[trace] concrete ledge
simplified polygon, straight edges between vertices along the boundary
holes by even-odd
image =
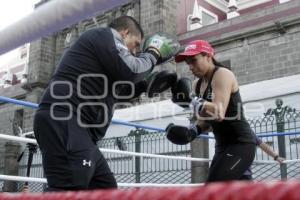
[[[240,37],[245,37],[249,35],[260,34],[258,33],[279,29],[275,22],[280,22],[284,26],[291,26],[289,25],[300,23],[300,1],[292,1],[287,3],[274,6],[252,13],[247,14],[228,20],[227,20],[198,29],[197,30],[188,32],[179,36],[179,41],[183,44],[185,44],[192,40],[197,39],[203,39],[208,40],[215,44],[215,43],[226,42],[229,40],[234,40]]]

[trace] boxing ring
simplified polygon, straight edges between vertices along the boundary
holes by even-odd
[[[118,183],[118,188],[140,188],[143,190],[135,190],[131,191],[127,189],[127,190],[87,192],[68,192],[72,199],[89,198],[93,199],[105,195],[107,199],[120,198],[126,196],[126,199],[134,199],[141,195],[143,196],[143,199],[158,199],[163,198],[168,194],[178,194],[178,197],[175,195],[173,199],[220,199],[218,193],[225,193],[224,199],[230,199],[234,198],[239,199],[243,199],[245,196],[235,191],[243,191],[247,192],[247,198],[251,199],[255,199],[258,197],[265,199],[274,199],[273,192],[280,190],[278,197],[278,199],[284,199],[298,197],[295,193],[297,187],[299,187],[299,183],[295,181],[290,181],[288,182],[276,182],[270,183],[266,182],[248,183],[240,182],[209,184],[210,185],[196,184],[168,184],[164,183],[160,184],[156,183]],[[104,153],[110,153],[129,156],[156,159],[181,160],[189,162],[209,162],[212,160],[205,158],[198,158],[179,156],[171,156],[146,153],[140,153],[121,150],[99,148]],[[46,184],[47,182],[45,178],[24,177],[20,176],[0,175],[0,180],[37,183]],[[22,137],[0,134],[0,139],[3,140],[24,143],[36,144],[36,140]],[[35,109],[39,106],[34,103],[17,100],[4,97],[0,97],[0,101],[25,106]],[[137,126],[146,129],[158,132],[163,135],[163,130],[159,128],[155,127],[144,126],[119,120],[114,120],[113,123],[118,124],[135,127]],[[58,194],[44,194],[41,196],[36,196],[36,198],[49,198],[47,199],[67,198],[64,193]],[[8,199],[28,198],[32,198],[34,196],[18,194],[16,195],[7,194],[3,194],[3,198]],[[276,162],[271,160],[255,160],[255,164],[276,164]],[[284,164],[296,163],[300,162],[297,158],[293,160],[285,160]],[[291,133],[276,133],[280,136],[287,135],[296,135],[300,133],[296,132]],[[277,134],[272,133],[260,134],[259,137],[269,137]],[[211,137],[206,136],[202,139],[211,139]],[[29,135],[34,132],[29,132],[22,135]],[[158,193],[154,190],[164,191]],[[156,195],[152,196],[154,192]]]
[[[68,199],[72,200],[79,199],[146,199],[171,199],[175,200],[192,199],[201,199],[205,200],[210,199],[270,199],[274,200],[278,199],[295,199],[300,197],[299,192],[300,182],[296,181],[287,181],[283,182],[257,182],[259,183],[240,182],[218,183],[205,185],[199,184],[135,183],[117,183],[121,189],[111,190],[103,190],[53,193],[35,194],[10,194],[4,193],[0,194],[0,199],[6,199],[10,200],[17,199],[54,199]],[[0,54],[7,52],[25,43],[30,42],[40,37],[54,32],[88,17],[93,17],[96,13],[98,14],[114,7],[123,5],[130,2],[129,0],[52,0],[44,5],[40,6],[31,14],[0,32]],[[99,148],[102,152],[135,157],[144,157],[156,159],[181,160],[188,162],[200,162],[207,163],[211,161],[209,158],[197,158],[181,156],[173,156],[145,153],[141,153],[112,149]],[[0,180],[7,181],[29,182],[47,184],[46,179],[42,178],[30,177],[13,176],[2,174]],[[112,123],[127,126],[154,131],[164,134],[164,129],[143,125],[131,123],[120,120],[113,120]],[[0,134],[0,140],[18,142],[24,144],[32,144],[37,145],[35,139],[26,138],[22,137]],[[23,106],[34,109],[38,108],[37,104],[18,100],[0,96],[0,102],[10,103]],[[290,133],[271,133],[259,135],[262,137],[285,135],[295,135],[300,133],[296,132]],[[262,164],[273,164],[277,162],[270,160],[256,160],[255,163]],[[293,160],[285,160],[284,164],[296,163],[300,162],[297,158]],[[200,136],[207,140],[212,138],[209,136]],[[23,135],[31,135],[32,131]],[[122,187],[126,188],[124,191]]]

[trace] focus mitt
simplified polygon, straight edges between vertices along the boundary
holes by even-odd
[[[184,108],[189,108],[189,106],[192,100],[190,96],[191,96],[192,91],[192,87],[190,79],[188,78],[182,77],[184,78],[180,78],[177,82],[172,88],[171,90],[172,94],[172,102]]]
[[[148,82],[147,93],[149,98],[153,98],[156,95],[163,92],[172,87],[173,87],[174,83],[175,85],[177,81],[177,74],[173,71],[166,70],[159,72],[155,72],[149,77]]]
[[[174,58],[174,56],[179,52],[180,46],[180,45],[175,37],[167,33],[155,33],[147,38],[144,42],[143,47],[143,52],[148,52],[152,54],[156,54],[154,56],[158,58],[156,65],[171,61],[170,60]]]
[[[119,102],[127,102],[138,97],[144,92],[146,92],[147,88],[147,82],[146,80],[142,80],[142,81],[136,83],[131,85],[132,84],[124,84],[117,87],[116,89],[118,92],[117,96],[119,97],[117,98]]]

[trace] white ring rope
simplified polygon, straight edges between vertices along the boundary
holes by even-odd
[[[148,183],[118,183],[117,182],[118,186],[125,187],[197,187],[205,185],[203,184],[174,184],[164,184]]]
[[[45,183],[47,183],[47,180],[44,178],[38,178],[26,177],[18,176],[4,175],[0,175],[0,180],[14,181],[27,182]]]
[[[131,152],[127,151],[123,151],[111,149],[106,149],[100,148],[100,149],[102,152],[113,153],[123,154],[128,155],[144,157],[162,158],[167,159],[185,160],[190,161],[200,161],[207,162],[211,161],[211,159],[201,158],[183,157],[177,156],[170,156],[153,154],[143,153]],[[3,134],[0,134],[0,138],[5,140],[16,141],[26,143],[30,143],[37,144],[36,140],[34,139],[24,138],[16,136],[7,135]]]
[[[108,149],[98,148],[103,152],[110,153],[114,153],[128,155],[144,157],[149,157],[165,159],[185,160],[188,161],[206,162],[210,162],[211,160],[212,159],[202,158],[185,157],[177,156],[170,156],[154,154],[144,153],[133,152],[116,150],[114,149]],[[7,135],[3,134],[0,134],[0,139],[1,139],[20,142],[24,143],[28,143],[37,144],[36,140],[34,139],[24,138],[16,136]],[[267,160],[256,160],[252,162],[258,164],[271,164],[275,163],[278,164],[278,162],[277,161]],[[292,160],[286,160],[282,163],[291,163],[300,162],[300,159],[296,159]],[[27,132],[29,133],[25,133],[22,135],[27,135],[32,133],[34,132]]]
[[[147,183],[116,183],[121,187],[197,187],[203,185],[203,184],[165,184]],[[27,182],[46,183],[47,183],[47,180],[44,178],[36,178],[28,177],[16,176],[0,175],[0,180],[14,181]]]
[[[18,142],[25,143],[37,144],[37,141],[34,139],[27,138],[15,136],[10,135],[0,134],[0,138],[6,140]],[[32,133],[34,132],[30,132],[27,134]]]
[[[270,160],[254,160],[253,163],[258,164],[272,164],[276,163],[274,164],[280,164],[276,161]],[[295,159],[291,160],[284,160],[283,163],[286,164],[291,163],[295,163],[300,162],[300,159]]]
[[[126,4],[130,2],[129,0],[52,0],[38,7],[30,14],[13,24],[4,29],[0,33],[0,55],[18,47],[26,43],[30,42],[43,36],[60,30],[66,27],[76,23],[87,18],[92,17],[97,13],[104,12],[113,8],[119,6]]]
[[[131,152],[127,151],[123,151],[111,149],[104,149],[100,148],[100,149],[102,152],[113,153],[129,155],[135,156],[146,157],[156,158],[171,159],[180,160],[193,161],[206,162],[210,162],[211,160],[212,159],[200,158],[187,157],[175,156],[170,156],[154,154],[143,153]]]

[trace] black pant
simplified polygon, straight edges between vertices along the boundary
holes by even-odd
[[[240,180],[243,174],[251,165],[254,159],[256,146],[255,144],[247,143],[239,143],[235,144],[231,144],[222,151],[215,154],[210,167],[207,182],[225,181],[234,180]]]
[[[253,181],[253,179],[252,175],[242,175],[239,180],[246,181]]]
[[[87,128],[79,127],[76,116],[75,116],[68,120],[54,120],[51,118],[49,110],[38,110],[35,115],[34,124],[34,132],[38,143],[42,153],[43,164],[44,172],[48,182],[49,187],[46,191],[73,190],[78,190],[104,188],[117,188],[117,183],[105,159],[96,144],[91,139]],[[61,111],[54,111],[54,115],[57,117],[66,117],[69,113]]]

